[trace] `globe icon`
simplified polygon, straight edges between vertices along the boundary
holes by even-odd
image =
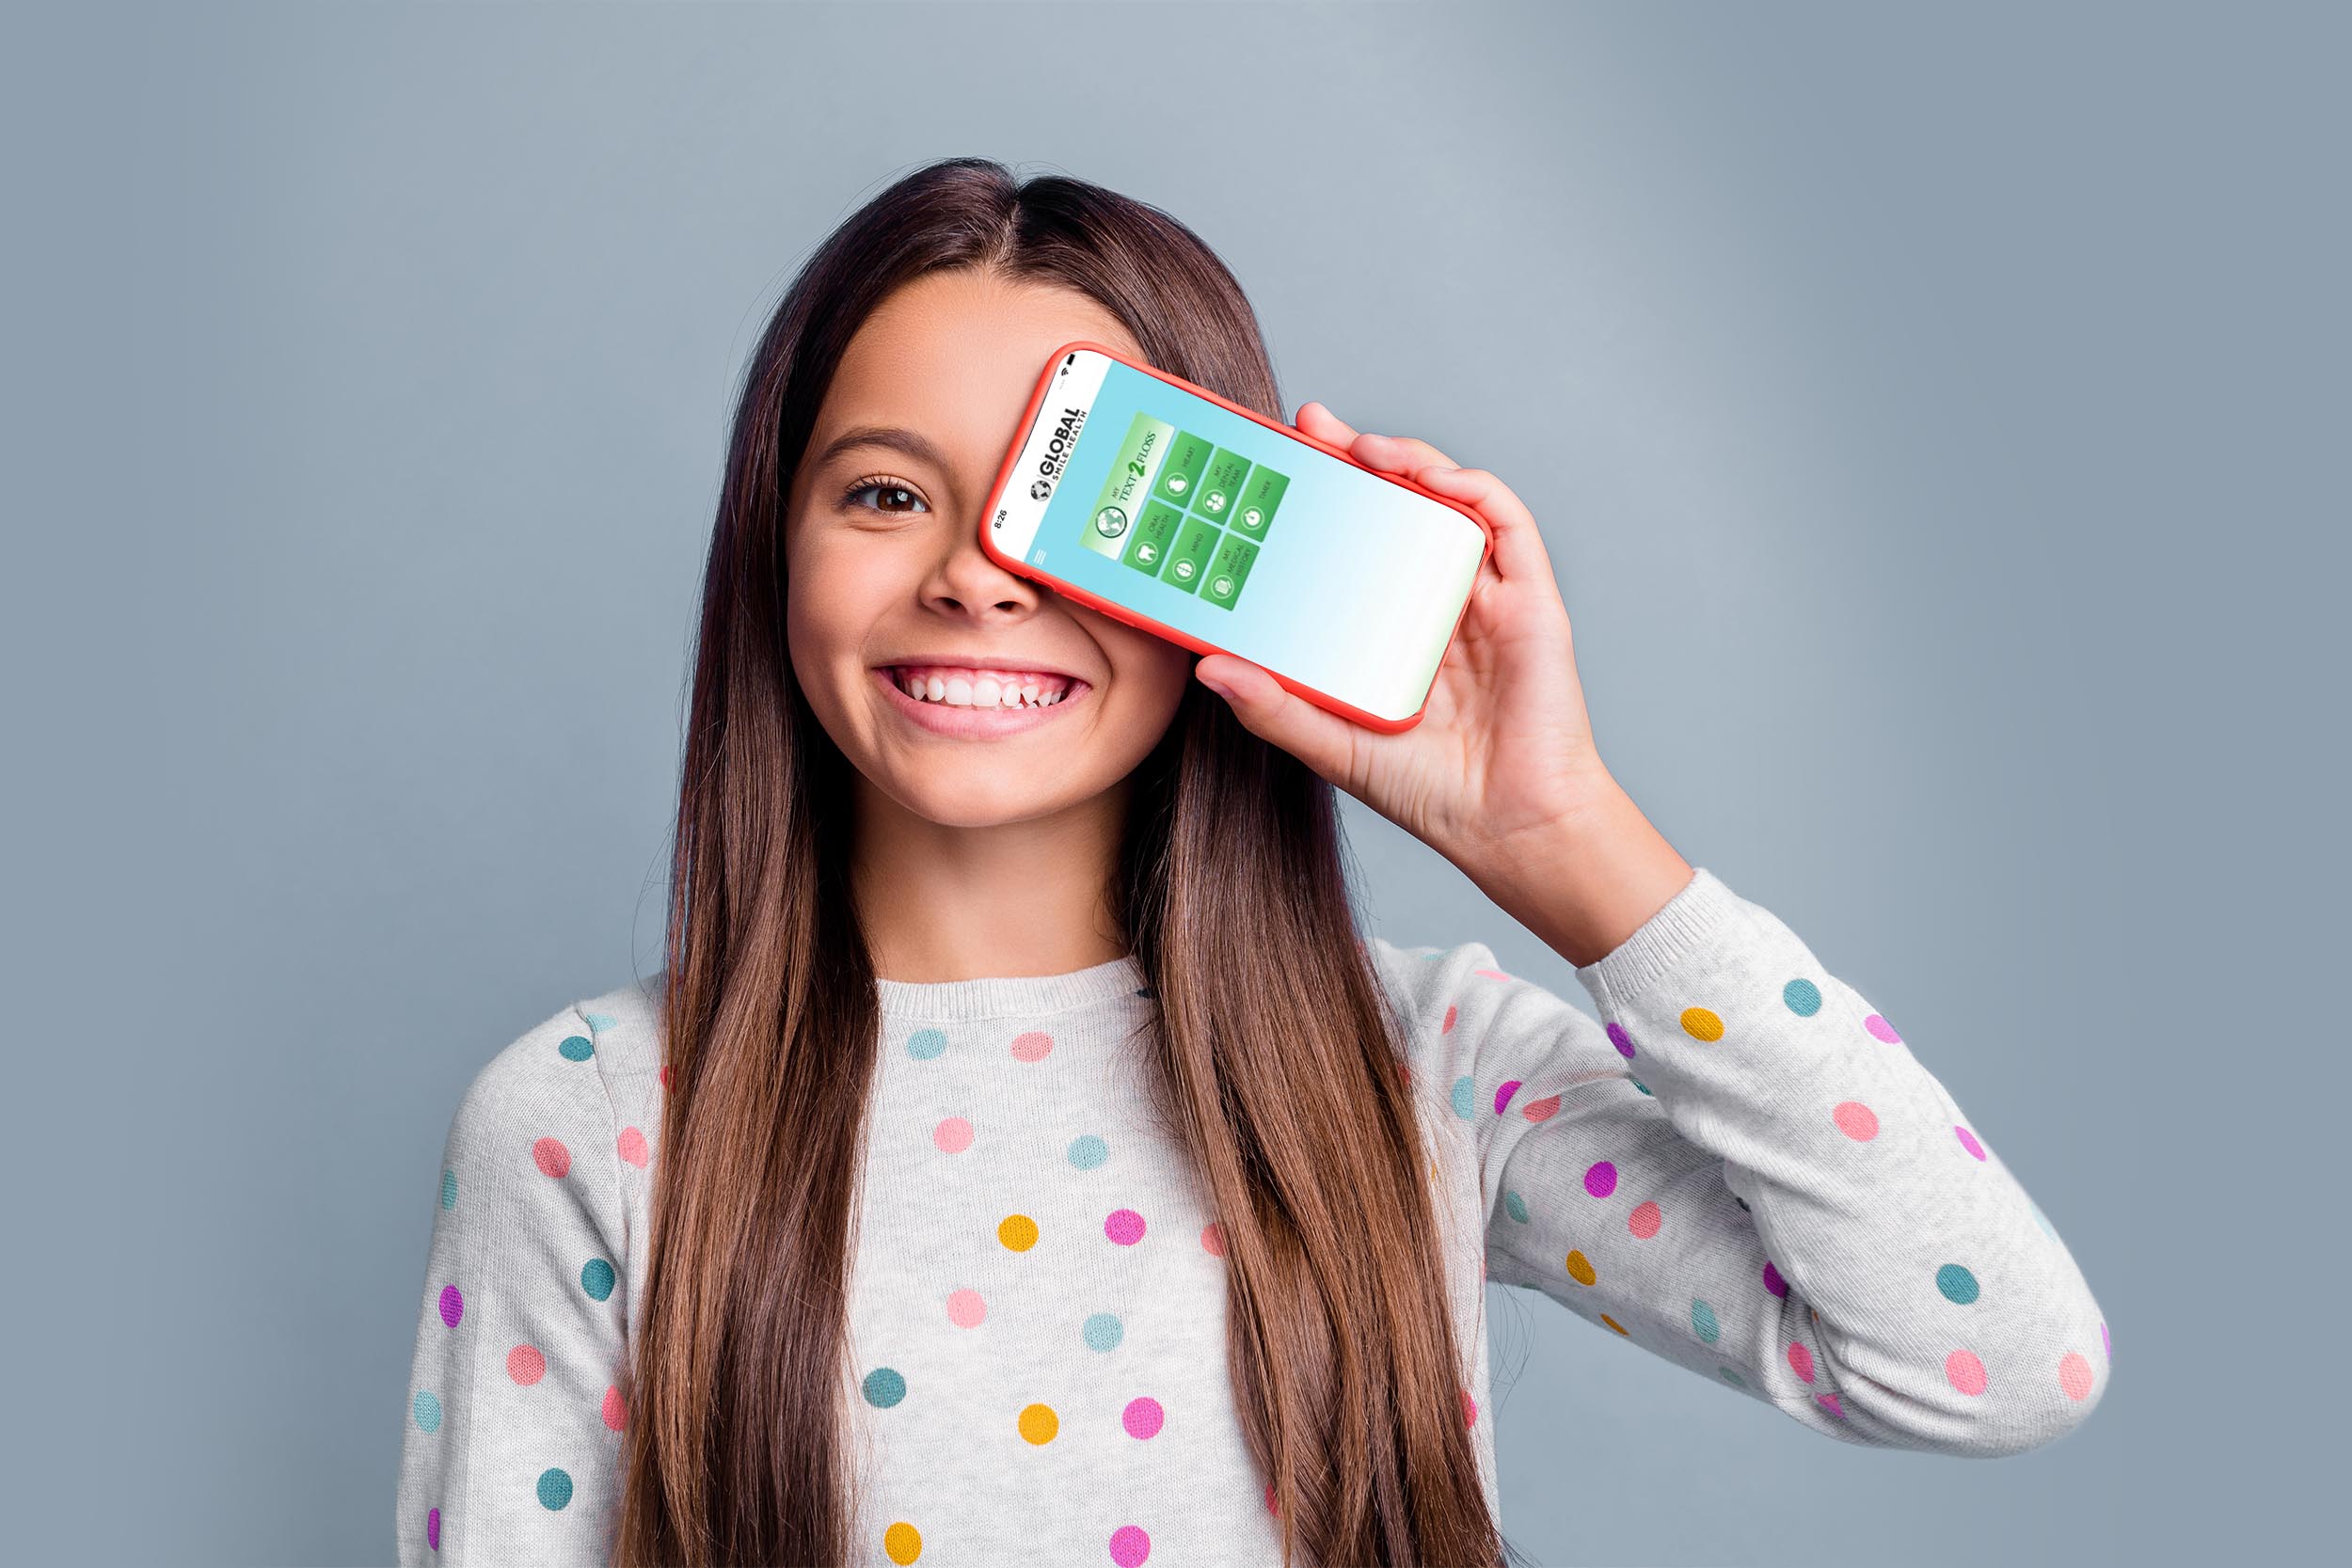
[[[1099,533],[1107,538],[1116,538],[1124,532],[1128,526],[1129,519],[1122,510],[1115,506],[1102,508],[1095,519],[1095,526]]]

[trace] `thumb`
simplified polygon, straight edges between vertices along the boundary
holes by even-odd
[[[1294,694],[1262,668],[1232,655],[1218,654],[1200,657],[1194,669],[1198,680],[1221,695],[1247,730],[1295,756],[1327,781],[1345,787],[1343,777],[1351,750],[1353,725],[1343,718]]]

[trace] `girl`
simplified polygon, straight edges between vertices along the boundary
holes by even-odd
[[[2024,1190],[1894,1029],[1770,913],[1684,862],[1612,779],[1589,736],[1565,612],[1534,521],[1507,486],[1418,440],[1360,434],[1311,403],[1297,427],[1481,511],[1496,544],[1419,727],[1382,736],[1300,701],[1240,658],[1196,656],[998,569],[975,544],[976,515],[1041,361],[1060,342],[1093,338],[1279,418],[1270,361],[1239,286],[1194,234],[1158,211],[1088,183],[959,158],[918,170],[857,212],[807,262],[760,341],[741,397],[706,575],[662,973],[557,1011],[485,1065],[454,1115],[440,1180],[397,1493],[404,1563],[1498,1563],[1484,1300],[1487,1280],[1538,1289],[1597,1326],[1840,1441],[1986,1456],[2029,1449],[2081,1422],[2106,1384],[2106,1325],[2074,1259]],[[1358,935],[1338,836],[1334,785],[1421,837],[1572,964],[1606,1022],[1501,968],[1486,943],[1406,947]],[[1041,708],[1018,729],[968,708]]]

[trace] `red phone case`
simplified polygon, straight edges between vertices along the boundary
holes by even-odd
[[[1080,340],[1060,344],[1049,358],[1013,434],[995,482],[978,514],[979,545],[991,560],[1015,575],[1049,583],[1056,592],[1123,623],[1139,627],[1201,654],[1235,651],[1196,639],[1173,627],[1055,577],[998,549],[991,536],[991,522],[1062,357],[1073,350],[1091,350],[1211,402],[1289,438],[1315,448],[1365,471],[1463,514],[1480,528],[1482,538],[1481,568],[1492,551],[1492,528],[1471,507],[1431,492],[1406,479],[1359,464],[1344,451],[1224,398],[1211,390],[1091,341]],[[1269,670],[1280,685],[1297,695],[1362,726],[1383,733],[1400,733],[1420,723],[1427,706],[1427,692],[1412,715],[1393,721],[1377,717],[1304,683]],[[1467,594],[1445,646],[1449,652],[1470,604]]]

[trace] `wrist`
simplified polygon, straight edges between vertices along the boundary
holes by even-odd
[[[1617,948],[1690,883],[1694,871],[1613,779],[1603,776],[1578,790],[1572,800],[1549,819],[1483,845],[1455,863],[1501,908],[1579,969],[1589,966]]]

